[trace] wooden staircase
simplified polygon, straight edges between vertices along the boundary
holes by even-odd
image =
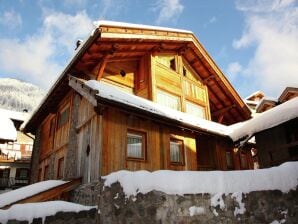
[[[63,200],[67,201],[69,198],[69,192],[73,190],[82,183],[82,178],[77,178],[69,181],[68,182],[58,186],[49,189],[31,196],[14,202],[8,205],[6,205],[2,207],[0,207],[0,209],[7,209],[13,205],[16,204],[20,204],[37,202],[41,202],[55,200]]]

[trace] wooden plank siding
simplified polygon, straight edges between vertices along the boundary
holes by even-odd
[[[78,124],[76,128],[78,136],[78,163],[77,172],[78,176],[83,176],[83,183],[98,179],[100,174],[100,168],[101,140],[101,136],[102,132],[101,127],[101,115],[98,115],[94,110],[94,106],[88,102],[84,97],[80,102],[78,116]]]
[[[107,108],[103,114],[103,126],[104,134],[103,132],[102,175],[105,175],[111,172],[123,169],[132,170],[147,170],[152,171],[161,169],[184,170],[196,170],[197,166],[196,155],[195,135],[181,131],[171,129],[165,125],[159,124],[153,121],[140,118],[118,110],[114,108]],[[146,147],[146,161],[136,161],[127,159],[126,156],[127,145],[126,141],[127,135],[127,130],[133,130],[146,133],[147,142]],[[185,165],[181,166],[175,165],[171,165],[169,157],[170,137],[173,135],[184,141]]]
[[[45,180],[46,175],[45,172],[46,167],[49,167],[49,174],[48,179],[57,179],[58,173],[58,160],[65,157],[69,138],[70,121],[72,112],[71,104],[73,91],[70,91],[58,105],[56,111],[48,115],[42,123],[41,126],[41,140],[40,153],[39,164],[40,180]],[[68,117],[64,124],[59,127],[58,124],[61,114],[67,107],[69,110]]]

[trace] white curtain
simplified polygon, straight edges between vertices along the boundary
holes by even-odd
[[[180,153],[182,145],[180,144],[182,143],[171,141],[170,144],[170,156],[171,162],[182,162],[181,153]]]
[[[143,158],[142,151],[142,135],[138,135],[129,133],[127,135],[127,157],[138,158]]]

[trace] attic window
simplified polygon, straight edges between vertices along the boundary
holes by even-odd
[[[183,65],[183,76],[186,77],[187,75],[187,71],[185,67]]]
[[[176,61],[175,56],[167,56],[163,55],[161,56],[157,56],[157,62],[158,62],[163,65],[175,71],[176,71]]]

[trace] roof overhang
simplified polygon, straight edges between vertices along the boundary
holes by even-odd
[[[208,86],[212,119],[217,120],[224,115],[224,123],[230,124],[249,119],[251,112],[221,71],[191,31],[157,27],[125,24],[121,23],[101,22],[88,38],[76,51],[74,55],[44,99],[24,126],[24,131],[35,133],[40,121],[52,111],[55,111],[57,104],[70,89],[68,85],[68,74],[78,77],[84,77],[91,80],[98,64],[104,60],[109,61],[133,59],[137,59],[142,57],[147,54],[166,53],[177,53],[183,56],[187,61],[200,76],[201,80]]]
[[[70,76],[69,79],[69,85],[78,93],[86,99],[95,107],[97,112],[103,111],[105,107],[114,107],[125,112],[128,112],[135,115],[139,117],[144,117],[148,119],[153,120],[159,123],[176,128],[180,128],[183,130],[188,130],[194,132],[221,137],[228,138],[230,139],[229,136],[219,131],[209,130],[203,127],[200,127],[189,122],[184,122],[178,119],[174,119],[165,115],[161,115],[158,111],[153,108],[148,107],[144,106],[138,106],[131,104],[128,99],[126,103],[116,98],[112,99],[107,97],[98,90],[90,87],[86,84],[86,80],[80,79]],[[144,105],[149,104],[157,104],[137,96],[135,97],[145,102]],[[213,123],[216,125],[220,125],[214,122],[205,120],[205,122]],[[148,101],[147,103],[144,101]],[[112,93],[109,94],[112,95]],[[187,114],[184,115],[187,116]]]

